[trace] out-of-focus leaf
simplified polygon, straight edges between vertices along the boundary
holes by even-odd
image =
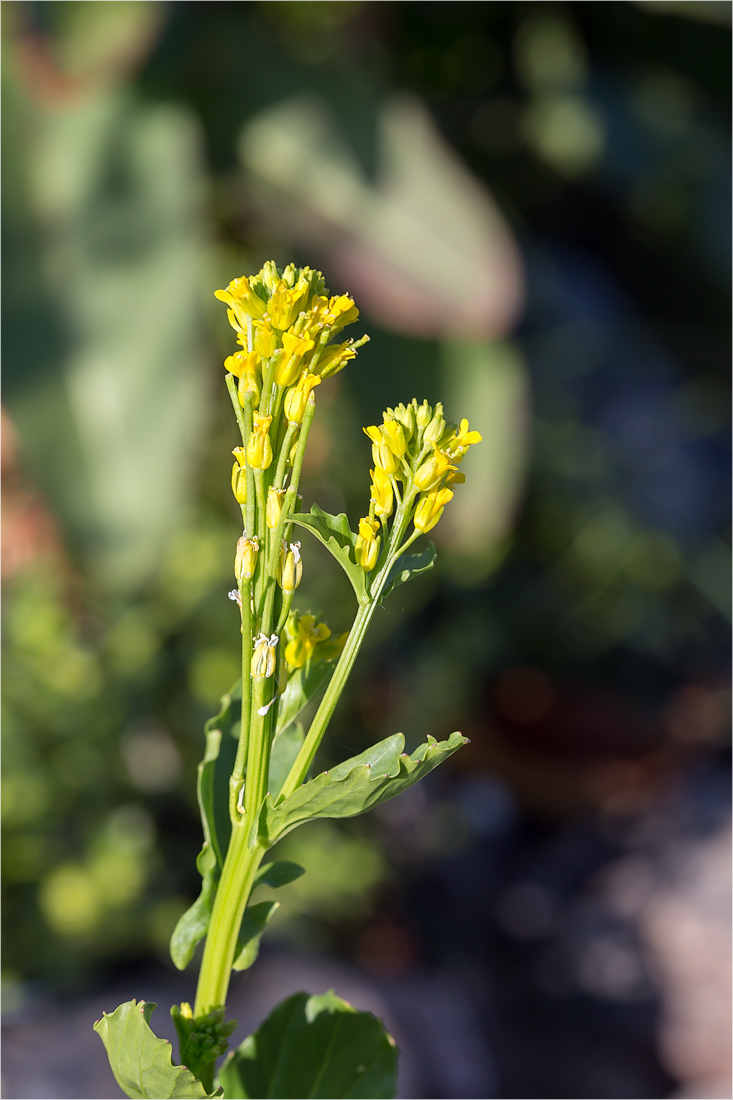
[[[489,192],[473,177],[435,127],[426,109],[414,98],[401,94],[386,98],[378,121],[379,149],[375,183],[370,182],[350,150],[325,102],[315,96],[291,98],[258,114],[242,131],[239,150],[249,183],[263,211],[298,240],[329,254],[329,265],[339,273],[339,279],[382,324],[409,335],[482,339],[504,333],[518,316],[523,290],[519,250]]]
[[[3,325],[4,398],[21,438],[24,459],[62,523],[67,538],[104,587],[120,590],[136,587],[159,568],[163,550],[190,502],[191,471],[198,455],[190,440],[200,437],[207,409],[202,279],[206,266],[203,174],[198,129],[192,116],[180,107],[145,104],[127,92],[106,88],[47,107],[26,97],[19,79],[9,102],[22,121],[10,120],[17,137],[12,156],[22,163],[9,194],[2,195],[6,223],[15,227],[4,242],[3,263],[14,272],[14,287]]]
[[[438,742],[431,736],[410,755],[404,752],[404,735],[395,734],[304,784],[276,806],[271,796],[267,796],[260,820],[260,833],[272,844],[302,823],[319,818],[345,818],[358,815],[402,792],[431,771],[468,740],[455,731],[447,741]]]
[[[312,504],[311,513],[295,513],[289,518],[294,522],[312,532],[315,536],[329,551],[339,563],[348,577],[360,603],[364,603],[368,600],[364,569],[356,564],[354,556],[357,537],[350,527],[348,518],[343,512],[336,516],[327,513],[316,504]]]
[[[247,906],[243,919],[241,928],[237,943],[237,951],[233,964],[233,969],[239,971],[247,970],[256,961],[259,951],[260,941],[266,925],[279,907],[280,903],[275,901],[266,901]]]
[[[398,1049],[380,1021],[369,1013],[358,1011],[330,991],[320,996],[297,993],[277,1006],[260,1028],[226,1058],[218,1077],[226,1098],[259,1098],[264,1097],[297,1098],[307,1097],[340,1100],[363,1098],[380,1100],[394,1097],[396,1092]]]
[[[455,487],[455,496],[447,508],[436,533],[451,549],[444,562],[457,585],[479,584],[499,561],[512,527],[522,491],[529,454],[531,401],[528,369],[517,347],[510,343],[455,341],[442,345],[441,384],[445,406],[455,421],[467,415],[471,428],[481,432],[482,442],[469,450],[460,467],[467,481]]]
[[[311,699],[315,698],[325,690],[333,670],[334,662],[322,662],[310,662],[290,674],[285,691],[278,701],[277,728],[277,737],[294,722]]]
[[[150,1018],[157,1005],[153,1002],[137,1002],[133,999],[120,1005],[112,1014],[106,1014],[93,1025],[105,1045],[113,1073],[121,1089],[133,1100],[169,1100],[204,1100],[211,1096],[221,1096],[221,1089],[209,1094],[194,1075],[186,1067],[172,1065],[172,1050],[170,1042],[156,1037],[149,1024]]]

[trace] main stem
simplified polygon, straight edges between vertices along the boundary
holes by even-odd
[[[256,874],[266,849],[261,847],[250,848],[247,843],[249,830],[247,820],[243,817],[240,822],[233,826],[228,849],[217,891],[203,954],[197,989],[194,1011],[194,1018],[225,1004],[234,960],[238,936],[246,906]]]

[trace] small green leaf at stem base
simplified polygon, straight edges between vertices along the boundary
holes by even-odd
[[[221,1088],[210,1094],[187,1067],[173,1065],[171,1043],[156,1036],[149,1025],[150,1016],[157,1006],[152,1002],[131,1000],[122,1004],[111,1014],[106,1014],[93,1025],[105,1045],[113,1073],[120,1087],[131,1100],[201,1100],[222,1095]]]
[[[358,1011],[330,991],[320,996],[310,996],[306,993],[295,994],[278,1005],[264,1023],[226,1058],[218,1077],[226,1098],[245,1100],[257,1098],[330,1098],[334,1100],[390,1100],[396,1095],[398,1049],[380,1021],[370,1013]]]

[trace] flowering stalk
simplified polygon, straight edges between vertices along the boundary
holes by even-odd
[[[309,782],[309,772],[379,602],[393,587],[432,565],[434,551],[407,554],[413,542],[436,525],[462,476],[457,469],[468,448],[482,438],[466,422],[447,424],[441,405],[412,402],[385,411],[382,423],[363,429],[373,445],[369,509],[353,532],[345,516],[330,516],[314,505],[309,514],[298,511],[300,477],[319,386],[348,363],[368,338],[335,342],[341,331],[359,317],[350,295],[329,296],[320,272],[267,262],[257,276],[237,278],[215,296],[224,302],[240,348],[225,360],[226,382],[242,441],[233,451],[232,488],[244,525],[234,551],[235,588],[228,595],[239,607],[241,632],[241,683],[225,698],[222,713],[207,726],[207,752],[199,770],[199,795],[205,839],[197,864],[203,876],[201,896],[179,921],[171,941],[172,960],[182,969],[189,963],[198,940],[205,939],[194,1008],[184,1004],[172,1010],[181,1042],[181,1060],[193,1074],[192,1092],[168,1091],[165,1095],[212,1096],[217,1057],[224,1051],[232,1026],[223,1019],[232,969],[246,969],[256,957],[260,937],[275,904],[250,904],[250,894],[261,880],[278,886],[303,871],[291,864],[260,866],[267,851],[287,832],[310,819],[355,815],[408,787],[466,741],[458,733],[440,744],[431,738],[408,757],[401,733]],[[329,549],[351,580],[358,604],[351,630],[337,637],[317,616],[292,609],[293,600],[308,560],[299,532],[312,533]],[[283,756],[281,737],[308,702],[322,691],[322,699],[296,753]],[[232,1055],[219,1074],[227,1097],[254,1095],[239,1082],[252,1054]],[[237,698],[240,706],[233,763],[226,767],[227,724]],[[149,1082],[133,1095],[157,1095]],[[216,811],[222,791],[229,815]],[[304,1082],[302,1095],[315,1095]]]

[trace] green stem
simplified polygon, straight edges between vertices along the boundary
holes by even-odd
[[[248,824],[245,818],[233,826],[227,854],[216,894],[202,959],[193,1016],[198,1016],[225,1004],[242,920],[256,874],[266,849],[260,847],[250,848],[248,844]]]
[[[242,601],[241,689],[241,710],[240,733],[234,767],[230,778],[229,787],[230,794],[229,803],[230,819],[234,823],[240,819],[241,811],[238,807],[248,748],[250,721],[250,706],[251,686],[250,669],[252,654],[252,641],[251,582],[243,582],[240,587],[240,597]]]
[[[403,544],[404,533],[410,521],[415,491],[405,493],[405,497],[397,510],[384,562],[372,580],[369,591],[369,601],[360,606],[345,645],[328,686],[314,717],[305,740],[287,777],[278,798],[279,803],[291,794],[304,782],[357,657],[373,614],[376,608],[394,562],[419,536],[420,532],[415,530]]]

